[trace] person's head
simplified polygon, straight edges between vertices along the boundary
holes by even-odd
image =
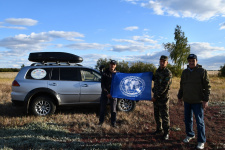
[[[110,63],[110,70],[115,70],[117,62],[115,60],[111,60]]]
[[[160,68],[162,69],[166,67],[168,64],[168,57],[164,55],[163,54],[160,58],[159,65],[160,63]]]
[[[189,64],[189,68],[193,69],[194,68],[197,66],[197,56],[194,54],[190,54],[187,59]]]

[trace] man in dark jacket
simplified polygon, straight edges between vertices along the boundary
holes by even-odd
[[[104,121],[105,116],[106,106],[109,98],[110,101],[111,109],[111,125],[114,127],[116,127],[116,112],[117,98],[112,98],[111,94],[110,93],[112,77],[113,72],[114,73],[116,73],[116,63],[118,63],[114,60],[111,60],[109,67],[110,68],[106,68],[106,70],[102,73],[101,84],[102,91],[100,101],[100,112],[99,125],[102,125]]]
[[[159,62],[160,64],[159,68],[156,71],[154,78],[154,86],[153,91],[154,95],[152,99],[152,100],[154,103],[154,115],[156,123],[156,128],[157,128],[154,134],[161,134],[163,131],[161,130],[164,130],[164,132],[163,138],[166,140],[170,139],[169,138],[169,128],[170,124],[169,117],[169,95],[168,91],[169,91],[172,80],[172,75],[171,71],[167,68],[168,62],[168,57],[163,55],[162,55]]]
[[[194,54],[190,54],[187,59],[189,64],[185,70],[182,73],[180,84],[180,88],[178,94],[178,99],[179,103],[182,103],[182,98],[184,102],[185,123],[186,129],[186,133],[187,135],[183,142],[188,143],[191,139],[195,138],[195,134],[193,130],[193,112],[194,112],[197,124],[198,139],[197,137],[198,142],[197,149],[204,149],[204,144],[206,141],[205,131],[204,116],[204,110],[208,105],[210,91],[211,87],[209,83],[209,80],[208,75],[206,70],[202,68],[202,66],[197,64],[197,56]]]

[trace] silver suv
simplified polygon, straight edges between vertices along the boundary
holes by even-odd
[[[12,84],[12,90],[11,95],[13,106],[24,105],[27,113],[31,113],[38,116],[42,116],[49,115],[53,114],[58,106],[69,106],[81,104],[87,104],[91,105],[100,103],[101,89],[101,73],[98,71],[90,68],[75,64],[75,65],[68,64],[46,63],[35,63],[30,66],[23,67],[18,74]],[[128,100],[124,99],[118,99],[117,109],[123,111],[132,111],[135,107],[135,101]]]

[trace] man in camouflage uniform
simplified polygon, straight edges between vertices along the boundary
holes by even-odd
[[[170,86],[172,82],[172,75],[171,71],[167,68],[168,61],[168,57],[163,55],[162,55],[159,62],[160,64],[159,68],[156,71],[154,78],[154,86],[153,91],[154,95],[152,99],[152,100],[154,103],[154,115],[156,123],[156,131],[154,132],[155,136],[157,134],[162,134],[163,130],[164,131],[163,138],[166,140],[170,139],[169,138],[169,128],[170,124],[169,117],[169,94],[168,92],[170,88]]]

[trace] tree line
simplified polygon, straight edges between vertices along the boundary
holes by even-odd
[[[20,70],[20,68],[0,68],[0,72],[19,72]]]

